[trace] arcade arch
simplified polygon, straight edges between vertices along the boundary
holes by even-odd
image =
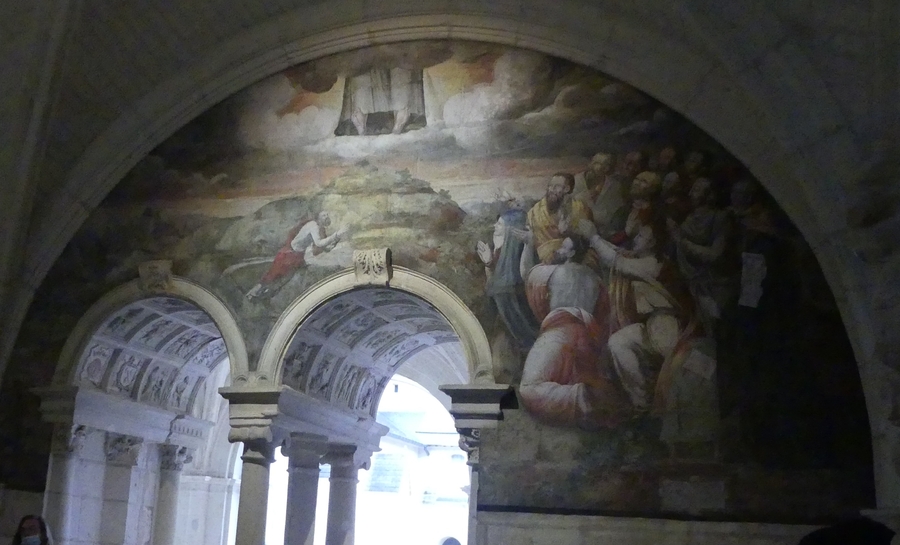
[[[44,513],[59,539],[73,539],[95,531],[124,542],[147,542],[152,534],[154,544],[175,544],[179,495],[187,494],[201,499],[206,513],[192,515],[206,518],[210,514],[227,521],[237,491],[234,464],[240,446],[227,443],[227,405],[217,391],[230,380],[233,362],[246,369],[246,351],[238,327],[229,310],[212,293],[194,283],[168,274],[166,264],[147,264],[143,277],[112,290],[89,309],[75,327],[61,354],[52,386],[40,389],[42,418],[55,426],[48,474]],[[202,528],[206,535],[192,536],[206,543],[227,540],[228,524]],[[207,486],[198,493],[196,485],[179,490],[185,465],[194,481],[198,476]],[[223,486],[210,486],[212,480]]]
[[[485,370],[490,377],[491,353],[487,338],[479,322],[455,293],[426,275],[400,267],[391,267],[391,278],[380,285],[390,288],[374,291],[379,284],[359,273],[358,269],[347,269],[323,280],[314,286],[287,308],[275,325],[262,350],[258,372],[260,380],[284,384],[285,365],[292,355],[293,342],[302,325],[316,313],[335,309],[328,303],[352,292],[359,292],[359,304],[352,302],[357,296],[351,295],[347,302],[356,309],[374,308],[378,306],[396,307],[411,306],[420,307],[418,315],[422,321],[414,317],[408,319],[411,328],[427,328],[427,323],[450,331],[457,337],[462,358],[447,360],[453,370],[447,374],[448,383],[467,383],[470,378],[477,378]],[[406,365],[414,370],[417,366],[414,359]],[[385,320],[373,314],[364,314],[378,320]],[[363,313],[353,317],[362,320]],[[437,326],[442,320],[447,326]],[[408,358],[402,357],[397,366]]]
[[[285,543],[306,542],[313,531],[320,462],[332,465],[326,543],[343,543],[354,527],[357,471],[367,466],[387,428],[374,420],[380,396],[392,375],[403,365],[409,374],[428,378],[426,386],[436,397],[446,399],[435,387],[442,382],[465,383],[482,368],[490,370],[490,354],[486,336],[471,311],[447,288],[423,275],[390,265],[390,250],[355,252],[356,268],[343,271],[320,282],[288,307],[276,323],[263,348],[255,381],[221,390],[231,402],[232,439],[245,442],[244,466],[237,534],[239,542],[262,542],[265,528],[270,465],[277,445],[290,458]]]

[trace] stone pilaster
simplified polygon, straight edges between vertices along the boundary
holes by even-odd
[[[84,444],[88,437],[97,431],[86,426],[67,423],[58,423],[54,425],[43,509],[45,519],[57,539],[62,540],[69,539],[77,535],[80,530],[79,521],[81,517],[80,509],[83,501],[79,501],[78,494],[86,494],[85,485],[79,477],[81,473],[80,466]],[[102,483],[93,483],[98,487]]]
[[[497,428],[503,419],[503,409],[516,408],[515,395],[511,386],[499,384],[444,385],[440,389],[452,398],[450,412],[454,419],[457,430],[460,434],[459,445],[462,450],[467,453],[468,465],[472,467],[469,497],[469,516],[468,541],[469,545],[476,545],[478,533],[477,522],[480,454],[481,430],[485,428]]]

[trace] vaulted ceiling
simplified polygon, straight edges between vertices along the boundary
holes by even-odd
[[[401,291],[382,288],[369,288],[352,291],[331,300],[316,310],[300,327],[289,345],[282,369],[282,382],[297,390],[363,413],[375,414],[380,393],[392,375],[403,365],[415,369],[417,362],[438,359],[464,361],[459,338],[445,317],[424,301]]]
[[[219,364],[227,364],[226,346],[221,334],[207,314],[189,302],[172,297],[155,297],[127,305],[109,317],[92,337],[81,357],[75,376],[76,384],[102,390],[108,393],[185,414],[193,414],[195,400],[202,399],[206,380]]]

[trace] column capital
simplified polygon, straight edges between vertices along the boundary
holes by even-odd
[[[274,461],[274,455],[275,445],[269,440],[262,438],[244,440],[244,450],[241,458],[243,462],[267,466]]]
[[[480,434],[481,430],[478,428],[462,428],[458,429],[459,435],[459,446],[467,455],[467,464],[475,468],[479,467],[480,461],[480,448],[481,438]]]
[[[160,469],[166,471],[182,471],[185,463],[190,463],[193,459],[193,451],[184,446],[174,445],[160,445]]]
[[[460,384],[458,385],[443,385],[438,388],[451,398],[450,412],[458,429],[489,428],[496,428],[503,417],[503,410],[519,408],[512,386],[501,384]]]
[[[474,468],[478,468],[480,461],[480,433],[482,428],[496,428],[503,417],[503,410],[518,408],[514,390],[510,385],[496,385],[471,384],[467,385],[445,385],[438,388],[452,398],[450,412],[460,435],[459,444],[460,448],[467,453],[468,458],[467,463]]]
[[[143,439],[133,436],[107,432],[104,447],[105,456],[108,463],[119,465],[132,466],[136,465],[140,449],[143,443]]]
[[[58,423],[53,426],[53,431],[51,445],[51,451],[53,454],[74,455],[79,455],[86,437],[95,430],[85,425]]]
[[[282,448],[282,454],[289,458],[289,471],[304,468],[318,470],[319,465],[328,451],[328,444],[327,437],[321,435],[305,433],[292,433],[285,442]]]
[[[360,448],[358,445],[348,444],[337,444],[333,443],[328,445],[328,450],[323,458],[323,462],[332,465],[332,473],[336,469],[357,470],[361,468],[368,469],[371,459],[372,451],[367,449]]]

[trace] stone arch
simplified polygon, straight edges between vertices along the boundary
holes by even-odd
[[[491,355],[489,343],[480,323],[464,303],[449,289],[427,276],[405,268],[395,267],[387,287],[412,295],[430,304],[447,320],[459,338],[468,367],[469,377],[475,377],[478,370],[491,368]],[[359,288],[372,287],[369,283],[359,282],[354,269],[347,269],[321,281],[290,305],[280,317],[268,337],[261,353],[258,375],[258,382],[265,383],[281,384],[283,361],[290,343],[298,329],[318,308],[337,297]]]
[[[248,355],[243,336],[231,312],[219,298],[201,286],[187,279],[171,276],[165,284],[151,289],[140,279],[133,280],[110,291],[95,303],[80,319],[69,336],[61,352],[52,382],[55,387],[67,386],[74,381],[79,359],[96,331],[111,314],[129,304],[151,297],[170,296],[188,301],[207,313],[221,334],[225,345],[233,383],[248,375]]]
[[[34,390],[41,398],[42,419],[54,426],[46,488],[55,491],[44,500],[44,515],[58,534],[70,540],[91,526],[112,519],[121,531],[113,537],[121,541],[134,523],[136,511],[77,513],[85,494],[101,503],[113,500],[106,482],[116,479],[124,489],[129,504],[141,505],[141,512],[153,512],[153,516],[142,520],[144,530],[173,535],[179,518],[176,506],[181,495],[179,491],[184,465],[191,464],[188,479],[216,480],[220,487],[199,490],[204,508],[225,508],[233,503],[235,464],[240,448],[227,443],[227,404],[217,391],[232,375],[246,376],[248,359],[244,339],[230,310],[212,293],[197,283],[168,274],[170,263],[161,261],[140,264],[141,277],[105,293],[79,320],[62,349],[51,386]],[[102,372],[100,381],[80,370],[89,368],[93,360]],[[229,530],[227,525],[202,529],[210,535]],[[136,342],[139,335],[153,330],[153,335]],[[98,348],[106,354],[94,358]],[[132,471],[137,466],[150,471]],[[144,491],[156,490],[152,496]]]

